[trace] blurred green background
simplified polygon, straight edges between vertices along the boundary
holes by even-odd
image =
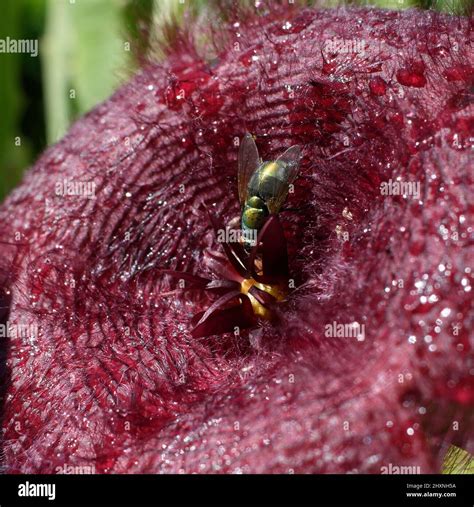
[[[0,200],[20,181],[23,172],[37,157],[45,147],[61,138],[75,119],[109,96],[113,91],[136,67],[134,56],[138,39],[146,44],[139,36],[139,27],[149,24],[159,3],[152,0],[7,0],[1,3],[0,24],[0,39],[38,40],[38,57],[33,57],[28,53],[0,53]]]
[[[179,19],[187,8],[199,11],[213,8],[214,0],[108,0],[3,0],[1,4],[0,23],[0,39],[33,39],[39,41],[39,53],[36,58],[27,53],[0,53],[0,200],[18,183],[24,170],[33,162],[45,147],[61,138],[73,120],[109,96],[113,91],[137,67],[133,55],[147,50],[147,38],[139,34],[152,24],[158,37],[161,23],[174,16]],[[354,4],[372,4],[382,7],[401,9],[414,6],[441,9],[462,13],[473,0],[355,0]],[[321,0],[328,6],[337,5],[341,0]],[[313,4],[311,0],[294,0],[296,4]],[[252,3],[247,0],[239,3]]]

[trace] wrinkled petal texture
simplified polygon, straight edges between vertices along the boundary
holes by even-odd
[[[78,121],[60,142],[46,151],[1,208],[0,265],[4,322],[37,325],[39,336],[2,339],[2,465],[5,472],[54,473],[60,465],[93,465],[98,473],[232,472],[237,473],[379,473],[384,465],[413,465],[428,473],[439,471],[443,454],[452,441],[472,451],[472,362],[470,336],[472,325],[472,218],[473,66],[471,20],[429,12],[356,9],[319,11],[290,9],[244,19],[221,28],[227,38],[214,60],[183,42],[160,64],[149,63],[109,99]],[[160,269],[182,270],[205,278],[218,278],[211,266],[219,247],[202,203],[226,223],[238,215],[237,172],[238,140],[248,131],[255,135],[260,153],[268,161],[293,144],[303,145],[302,169],[280,217],[288,240],[290,274],[296,287],[277,308],[274,319],[249,332],[191,339],[191,318],[211,305],[215,297],[203,290],[181,291],[175,278],[160,273]],[[95,198],[56,195],[57,183],[66,180],[95,183]],[[381,183],[396,180],[419,182],[419,196],[382,195]],[[329,326],[356,322],[365,326],[365,338],[330,336]],[[333,50],[327,40],[360,41],[351,51]]]

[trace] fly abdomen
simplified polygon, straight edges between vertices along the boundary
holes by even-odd
[[[244,243],[248,245],[255,242],[258,232],[263,225],[268,214],[268,210],[263,200],[257,196],[251,196],[245,204],[242,216],[242,228],[244,239]]]
[[[257,229],[257,230],[261,228],[267,215],[265,214],[264,210],[259,209],[245,206],[247,207],[244,210],[242,219],[244,227],[252,229]]]

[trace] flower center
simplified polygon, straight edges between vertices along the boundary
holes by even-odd
[[[257,282],[252,278],[247,278],[242,281],[240,291],[244,294],[248,296],[252,305],[254,313],[259,317],[268,320],[271,318],[271,311],[263,304],[259,301],[249,292],[253,286],[273,296],[278,301],[284,300],[286,294],[285,289],[278,285],[268,285]]]

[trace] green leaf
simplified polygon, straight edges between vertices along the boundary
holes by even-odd
[[[46,29],[41,48],[43,67],[43,81],[45,100],[45,108],[47,131],[47,138],[49,143],[55,142],[62,137],[69,127],[70,119],[70,105],[67,99],[70,79],[70,62],[72,54],[71,47],[71,30],[70,9],[68,1],[49,0],[47,6]]]
[[[78,112],[83,113],[108,97],[118,86],[121,82],[121,73],[125,72],[131,52],[132,40],[126,40],[126,33],[123,23],[124,19],[123,11],[127,5],[125,1],[115,0],[76,0],[74,4],[69,4],[69,12],[72,30],[73,58],[71,62],[72,79],[73,87],[77,90]]]
[[[419,0],[372,0],[370,3],[375,6],[383,8],[399,10],[416,7],[420,4]]]
[[[110,96],[122,81],[121,77],[128,67],[133,41],[128,39],[124,25],[125,17],[124,12],[128,5],[124,0],[49,0],[45,36],[43,43],[44,63],[44,79],[48,140],[51,143],[62,137],[75,117],[82,114]]]

